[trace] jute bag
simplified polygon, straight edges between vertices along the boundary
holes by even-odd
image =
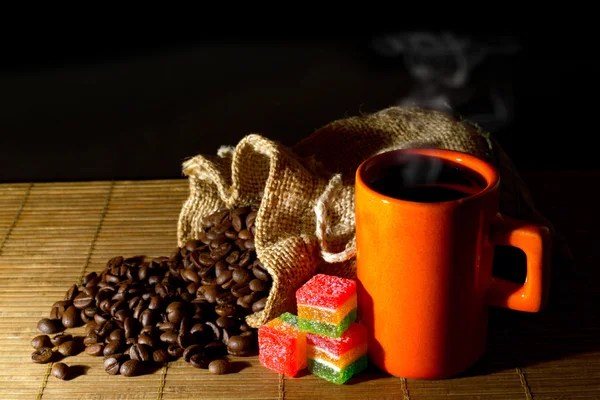
[[[251,134],[243,138],[234,148],[222,147],[216,156],[199,155],[183,163],[183,172],[189,178],[190,194],[182,208],[178,224],[178,243],[181,247],[188,239],[195,239],[202,228],[202,219],[224,206],[230,208],[261,200],[255,223],[256,227],[255,244],[258,257],[273,279],[273,285],[264,310],[249,316],[246,322],[256,328],[285,311],[295,312],[295,291],[314,274],[319,272],[346,277],[355,277],[354,174],[360,163],[370,156],[394,149],[414,147],[432,147],[463,151],[493,162],[501,171],[501,211],[512,216],[550,225],[535,209],[527,189],[507,156],[491,137],[473,125],[442,112],[413,108],[391,107],[372,114],[337,120],[323,127],[290,148],[257,134]]]

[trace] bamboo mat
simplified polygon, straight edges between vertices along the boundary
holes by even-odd
[[[459,377],[437,381],[418,381],[392,377],[373,369],[361,374],[342,386],[331,384],[310,375],[290,379],[261,367],[255,357],[234,359],[238,373],[216,377],[180,361],[172,362],[152,374],[130,378],[106,375],[102,367],[102,358],[82,354],[65,360],[81,374],[68,382],[49,377],[50,365],[32,364],[30,340],[37,334],[36,324],[39,319],[48,315],[51,305],[62,298],[69,286],[80,281],[84,274],[102,269],[108,259],[116,255],[130,256],[144,254],[150,256],[167,255],[176,247],[176,229],[178,213],[187,193],[187,181],[183,180],[23,184],[0,184],[0,399],[258,399],[307,399],[324,398],[365,399],[600,399],[600,335],[598,255],[592,250],[599,248],[598,217],[591,217],[584,211],[598,206],[600,194],[581,194],[578,207],[572,207],[572,196],[589,177],[576,175],[555,176],[551,174],[530,178],[535,197],[545,200],[541,208],[560,226],[575,244],[573,249],[578,257],[578,270],[563,280],[561,298],[546,312],[534,315],[492,309],[488,352],[474,368]]]

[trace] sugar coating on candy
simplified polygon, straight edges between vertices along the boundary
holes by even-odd
[[[316,274],[300,288],[296,292],[297,305],[307,305],[330,309],[334,310],[346,302],[351,297],[356,294],[356,283],[354,280],[333,276],[322,274]]]
[[[339,357],[330,353],[323,349],[309,345],[307,348],[307,357],[311,359],[317,359],[326,362],[340,369],[341,369],[353,363],[362,356],[366,355],[368,347],[366,343],[347,351]]]
[[[320,335],[336,338],[340,337],[357,318],[357,309],[352,309],[339,324],[330,324],[322,322],[298,318],[298,321],[300,330]]]
[[[341,306],[334,310],[314,306],[304,305],[298,305],[298,318],[311,320],[333,324],[339,324],[351,310],[357,308],[357,297],[355,293],[345,302]]]
[[[366,327],[359,323],[353,322],[348,328],[339,338],[328,337],[316,334],[307,333],[306,338],[307,346],[311,347],[312,346],[320,348],[337,357],[341,356],[346,352],[352,349],[368,343],[368,335]]]
[[[259,353],[259,362],[265,367],[291,377],[295,376],[301,370],[307,367],[306,351],[306,334],[293,325],[296,319],[292,314],[278,317],[261,326],[258,331]]]
[[[364,355],[348,366],[344,368],[340,369],[323,360],[315,359],[308,359],[308,369],[311,373],[320,377],[330,382],[337,384],[343,384],[354,375],[366,369],[368,365],[368,357]]]

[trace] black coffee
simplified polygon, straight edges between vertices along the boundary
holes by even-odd
[[[409,201],[428,203],[450,201],[461,199],[479,192],[485,187],[485,180],[477,173],[457,163],[428,156],[414,155],[402,155],[388,165],[373,166],[369,172],[370,176],[367,181],[372,189],[386,196]]]

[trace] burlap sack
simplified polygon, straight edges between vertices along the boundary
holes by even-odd
[[[255,244],[258,257],[273,278],[273,286],[264,310],[248,317],[249,326],[257,327],[286,311],[295,312],[295,291],[314,274],[319,272],[348,277],[355,276],[354,259],[354,174],[359,164],[370,156],[393,149],[416,147],[433,147],[463,151],[491,161],[499,167],[501,174],[501,210],[509,215],[548,224],[536,211],[526,187],[509,159],[493,139],[473,125],[445,113],[415,108],[392,107],[373,114],[349,118],[332,122],[290,148],[256,134],[247,135],[234,148],[222,147],[216,156],[199,155],[186,161],[183,166],[183,173],[189,177],[190,194],[181,211],[178,227],[178,242],[180,246],[188,239],[196,239],[204,217],[222,207],[234,207],[262,199],[256,220]]]

